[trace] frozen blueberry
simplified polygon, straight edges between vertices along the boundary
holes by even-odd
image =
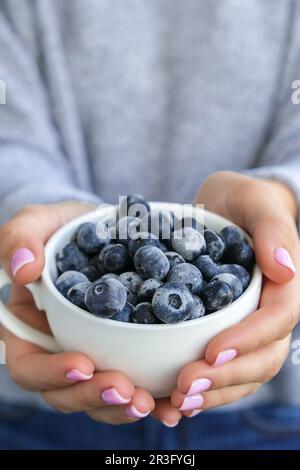
[[[128,216],[120,219],[117,224],[116,233],[117,239],[118,241],[126,246],[128,246],[129,240],[135,238],[140,231],[141,220],[135,217],[128,217]]]
[[[204,236],[206,243],[206,249],[205,254],[209,256],[214,262],[218,262],[222,257],[225,247],[223,240],[218,236],[216,232],[212,230],[205,230],[204,232]]]
[[[220,235],[224,243],[226,248],[235,243],[244,241],[244,235],[241,229],[237,227],[232,225],[233,226],[228,226],[222,229],[220,233]]]
[[[189,263],[181,263],[174,266],[170,270],[167,277],[167,282],[175,282],[180,284],[184,284],[193,294],[199,294],[201,290],[202,282],[203,278],[201,273],[197,267]]]
[[[77,243],[80,249],[89,254],[94,254],[98,252],[106,245],[110,242],[110,236],[108,228],[102,221],[98,223],[86,223],[81,226],[77,234]]]
[[[248,243],[244,242],[238,242],[226,248],[222,261],[226,263],[238,264],[244,267],[247,271],[251,271],[254,265],[255,260],[254,257],[254,252],[252,248]]]
[[[171,282],[167,282],[156,290],[152,302],[152,307],[155,315],[164,323],[177,323],[186,320],[191,313],[194,305],[193,296],[187,287],[182,284]]]
[[[183,256],[187,261],[191,261],[195,259],[200,255],[204,253],[206,248],[206,243],[203,234],[192,228],[186,227],[178,230],[173,233],[172,244],[173,249]]]
[[[164,253],[158,248],[151,246],[142,246],[136,253],[134,257],[134,264],[137,272],[144,278],[153,278],[159,280],[163,279],[168,273],[170,266],[168,259]]]
[[[127,215],[135,217],[139,217],[141,218],[147,214],[150,210],[150,206],[143,196],[139,194],[132,194],[134,195],[129,195],[122,199],[119,208],[119,212],[122,218]]]
[[[161,240],[170,240],[174,227],[174,214],[169,211],[160,211],[156,210],[151,212],[141,220],[141,226],[143,231],[147,231],[151,233]]]
[[[185,263],[185,261],[183,257],[178,253],[174,251],[169,251],[165,252],[165,254],[167,257],[169,261],[170,265],[170,269],[174,266],[181,263]]]
[[[205,315],[205,307],[202,301],[198,296],[194,295],[193,294],[194,305],[190,314],[186,321],[193,320],[201,317]]]
[[[129,257],[127,249],[124,245],[120,244],[109,244],[104,247],[100,252],[99,259],[100,263],[102,262],[105,269],[110,272],[116,273],[120,273],[128,268],[129,262]]]
[[[242,283],[243,287],[244,291],[248,286],[250,282],[250,275],[246,269],[241,266],[237,264],[221,264],[220,267],[220,273],[229,273],[234,275],[239,278]]]
[[[212,277],[216,276],[220,271],[220,269],[218,265],[207,255],[200,255],[200,256],[196,258],[193,262],[193,263],[201,272],[204,279],[208,282],[210,281]]]
[[[228,284],[222,281],[215,280],[208,283],[202,294],[202,299],[204,304],[207,311],[211,313],[221,309],[233,301],[233,295],[231,290]]]
[[[129,253],[132,258],[134,258],[135,254],[138,250],[140,248],[143,246],[154,246],[158,248],[160,247],[160,242],[158,238],[154,235],[148,232],[141,232],[129,241],[128,247]]]
[[[128,301],[122,311],[111,317],[112,320],[130,323],[132,322],[133,307]]]
[[[118,281],[119,276],[117,274],[113,273],[105,273],[107,274],[102,275],[101,280],[110,279],[117,279]]]
[[[74,286],[75,284],[83,282],[87,282],[89,281],[87,277],[83,274],[79,272],[75,271],[67,271],[65,272],[59,276],[55,282],[55,286],[60,293],[65,297],[67,297],[67,294],[70,288]]]
[[[181,218],[175,217],[174,222],[174,230],[178,230],[187,227],[193,228],[201,233],[203,233],[205,226],[201,221],[196,218],[198,217],[189,217],[188,216]]]
[[[84,281],[86,282],[81,282],[76,284],[70,288],[67,294],[67,299],[75,305],[81,308],[86,309],[85,302],[85,294],[88,288],[91,284],[91,282],[90,282]]]
[[[128,290],[135,294],[138,294],[140,288],[143,282],[143,279],[136,273],[132,271],[128,272],[125,272],[119,275],[118,279],[126,288]]]
[[[147,324],[151,324],[160,323],[158,319],[153,312],[151,303],[147,302],[145,302],[138,304],[134,309],[132,319],[133,323]]]
[[[59,272],[63,273],[67,271],[80,271],[89,264],[89,260],[88,256],[84,253],[80,249],[74,241],[65,245],[61,253],[56,255],[56,264]]]
[[[212,281],[216,280],[226,282],[229,286],[233,294],[233,300],[237,299],[243,292],[243,287],[242,283],[239,278],[232,274],[228,273],[220,273],[213,278]]]
[[[85,275],[86,275],[89,280],[89,281],[93,282],[100,278],[102,275],[98,268],[92,265],[89,265],[85,267],[80,271]]]
[[[151,302],[154,294],[157,288],[161,286],[162,284],[161,282],[155,279],[150,278],[150,279],[145,280],[141,286],[138,293],[138,301],[141,302]]]
[[[98,316],[106,318],[110,318],[119,313],[124,309],[127,299],[127,293],[125,287],[116,279],[111,278],[109,279],[102,279],[95,282],[87,289],[85,296],[85,303],[90,312]]]

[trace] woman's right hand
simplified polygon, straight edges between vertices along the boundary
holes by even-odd
[[[83,354],[72,352],[49,354],[38,346],[19,339],[3,328],[0,328],[0,337],[5,341],[7,366],[13,380],[22,388],[30,391],[41,392],[46,402],[63,413],[84,411],[95,420],[111,424],[119,424],[133,422],[148,415],[155,406],[154,400],[146,390],[135,387],[125,375],[117,371],[95,372],[92,360]],[[38,311],[31,295],[24,285],[36,281],[41,275],[44,265],[44,245],[52,234],[71,219],[93,209],[91,205],[74,202],[65,202],[51,205],[30,206],[22,210],[0,229],[0,262],[14,283],[12,289],[8,307],[14,314],[36,328],[48,333],[50,331],[45,315]]]

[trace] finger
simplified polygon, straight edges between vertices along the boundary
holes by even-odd
[[[63,225],[73,218],[91,209],[91,206],[80,203],[61,203],[61,204],[29,206],[21,211],[0,229],[0,235],[1,242],[0,249],[0,263],[13,280],[21,284],[27,284],[34,281],[39,278],[44,266],[44,245],[50,236]]]
[[[135,393],[135,388],[129,379],[123,374],[119,372],[111,371],[109,372],[99,372],[95,373],[92,379],[85,383],[77,383],[71,387],[67,387],[56,390],[47,390],[43,395],[45,400],[55,408],[63,412],[67,413],[79,411],[86,411],[95,408],[102,408],[112,405],[125,405],[129,404]],[[150,408],[153,400],[146,391],[146,400],[150,401]],[[143,398],[138,397],[138,400],[142,400]]]
[[[179,398],[181,402],[187,397],[197,394],[202,394],[206,391],[229,387],[235,385],[242,385],[248,383],[264,383],[270,380],[278,373],[289,352],[289,340],[284,340],[275,342],[262,349],[233,360],[218,368],[210,366],[205,360],[196,361],[189,364],[183,368],[178,377],[177,384],[177,388],[171,393],[171,404],[175,407]]]
[[[209,364],[220,365],[235,357],[243,355],[255,350],[259,349],[276,340],[283,339],[288,336],[294,327],[298,320],[298,313],[296,310],[297,302],[290,304],[286,301],[267,305],[262,307],[246,318],[245,320],[234,326],[225,330],[211,340],[206,349],[205,353],[205,357]]]
[[[178,411],[179,410],[172,405],[169,398],[160,399],[156,400],[155,407],[154,411],[152,412],[152,416],[163,423],[167,427],[171,428],[177,426],[182,417],[182,413]]]

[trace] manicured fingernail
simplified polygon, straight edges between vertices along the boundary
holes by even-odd
[[[25,248],[20,248],[13,256],[11,262],[11,270],[14,277],[15,277],[18,271],[24,266],[35,261],[35,257],[33,253],[29,249]]]
[[[125,398],[121,396],[115,388],[110,388],[105,390],[104,390],[101,395],[101,399],[106,403],[112,405],[126,404],[126,403],[130,402],[131,398]]]
[[[188,416],[186,417],[191,418],[192,418],[196,416],[202,412],[204,410],[199,409],[201,410],[194,409],[196,410],[193,410],[191,414]]]
[[[203,397],[199,393],[199,395],[186,396],[184,399],[182,404],[180,408],[178,409],[181,411],[187,411],[196,409],[201,407],[204,401]]]
[[[88,375],[83,373],[76,369],[73,369],[66,373],[65,377],[67,380],[74,381],[85,381],[90,380],[93,376],[93,374]]]
[[[236,357],[237,355],[237,351],[234,349],[229,349],[219,353],[215,361],[214,366],[219,366],[224,364],[230,361]]]
[[[172,423],[164,420],[162,422],[166,427],[171,428],[175,427],[179,424],[179,420],[176,421]]]
[[[143,412],[138,411],[134,405],[133,405],[126,407],[124,411],[129,418],[135,419],[140,418],[144,418],[150,414],[150,410],[146,412],[142,413]]]
[[[289,253],[285,248],[279,247],[275,249],[275,251],[274,255],[276,262],[286,267],[292,271],[294,274],[296,271],[296,269]]]
[[[200,393],[201,392],[208,390],[211,386],[212,385],[212,381],[206,378],[200,378],[193,381],[187,393],[185,394],[188,396]]]

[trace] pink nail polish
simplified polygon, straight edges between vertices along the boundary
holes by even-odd
[[[112,405],[116,405],[125,404],[129,402],[130,402],[131,398],[125,398],[121,396],[115,388],[111,388],[104,390],[101,395],[101,399],[106,403]]]
[[[83,373],[76,369],[73,369],[66,373],[65,378],[68,380],[76,382],[79,381],[85,381],[90,380],[93,376],[93,374],[88,375]]]
[[[188,416],[186,417],[191,418],[192,418],[196,416],[202,412],[204,410],[199,409],[201,410],[194,409],[196,410],[193,410],[191,414]]]
[[[296,271],[296,269],[288,251],[285,248],[279,247],[275,249],[275,251],[274,255],[276,262],[286,267],[292,271],[294,274]]]
[[[236,357],[237,355],[237,351],[234,349],[229,349],[219,353],[214,364],[212,365],[216,366],[220,366],[230,361]]]
[[[134,405],[132,405],[127,407],[126,407],[124,411],[129,418],[135,419],[144,418],[150,414],[150,410],[146,412],[142,413],[143,412],[138,411]]]
[[[198,395],[186,396],[184,399],[182,404],[180,408],[178,409],[181,411],[187,411],[202,407],[204,400],[201,394]]]
[[[179,420],[178,420],[175,422],[171,423],[164,420],[162,422],[166,427],[171,428],[175,427],[179,424]]]
[[[196,394],[198,394],[207,390],[211,387],[212,383],[212,381],[206,378],[200,378],[193,381],[187,393],[185,394],[188,396]]]
[[[20,248],[13,256],[11,262],[11,270],[14,277],[15,277],[18,271],[24,266],[35,261],[35,259],[36,259],[34,255],[29,249],[25,248]]]

